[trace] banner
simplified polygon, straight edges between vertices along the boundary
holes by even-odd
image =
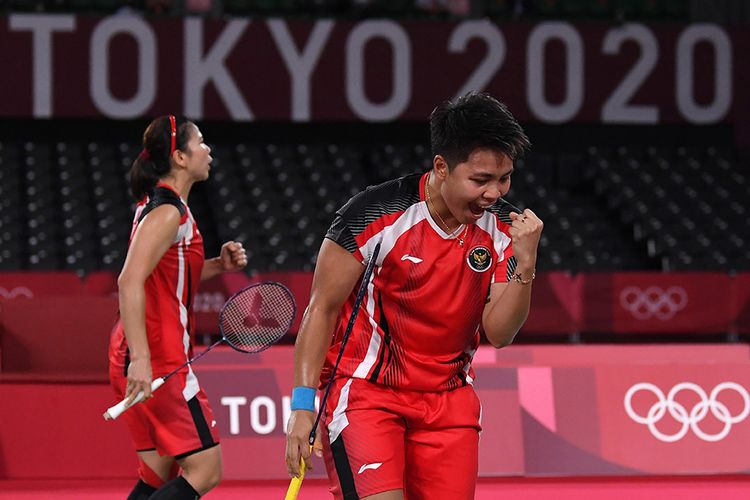
[[[702,272],[688,273],[594,273],[585,275],[583,289],[584,316],[582,330],[587,331],[638,334],[680,334],[721,333],[731,331],[734,320],[732,308],[732,278],[727,274]]]
[[[475,388],[482,404],[482,428],[479,455],[479,477],[622,476],[725,475],[750,474],[750,393],[749,346],[742,344],[715,345],[538,346],[481,347],[475,359]],[[104,409],[116,401],[108,384],[63,383],[58,376],[52,383],[14,383],[6,377],[0,385],[0,407],[0,478],[94,478],[133,478],[138,464],[123,421],[106,422],[100,417]],[[290,394],[293,383],[293,346],[276,346],[257,355],[244,355],[221,345],[193,366],[210,400],[222,444],[225,479],[286,480],[285,431],[290,412]],[[310,477],[322,477],[325,469],[317,457]],[[44,460],[47,467],[40,471],[39,462]]]
[[[624,365],[641,364],[650,365],[662,363],[673,364],[742,364],[750,361],[750,345],[730,343],[703,343],[699,344],[681,343],[657,344],[629,344],[619,345],[615,348],[610,344],[559,344],[555,345],[543,344],[514,344],[512,349],[495,349],[488,346],[480,346],[474,358],[474,364],[488,365],[497,364],[507,367],[534,365],[562,367],[589,367],[594,361],[599,365]]]
[[[0,272],[0,300],[32,299],[37,297],[50,296],[66,296],[82,294],[84,290],[81,280],[75,273],[62,271],[58,272],[50,271],[48,272]]]
[[[742,57],[750,50],[750,41],[741,27],[704,24],[576,23],[557,21],[533,23],[497,23],[486,20],[448,22],[366,19],[357,21],[236,18],[218,20],[189,17],[178,19],[143,18],[139,16],[81,17],[69,14],[16,13],[0,18],[1,116],[45,118],[96,117],[131,119],[167,113],[183,114],[196,119],[247,121],[364,121],[425,120],[437,103],[472,90],[486,90],[503,100],[520,120],[554,124],[571,122],[633,124],[686,123],[690,124],[747,123],[749,74]]]
[[[621,367],[595,368],[596,402],[593,406],[600,431],[597,448],[587,450],[599,455],[606,462],[620,466],[625,470],[658,474],[685,473],[689,474],[712,473],[719,470],[735,473],[750,473],[750,460],[746,454],[738,452],[743,443],[750,443],[750,394],[750,371],[746,363],[731,365],[707,365],[688,368],[678,365],[656,365],[631,367],[624,371]]]
[[[602,350],[579,349],[578,362],[565,366],[531,362],[519,366],[477,363],[475,387],[483,406],[479,472],[482,477],[512,475],[649,475],[750,473],[750,458],[745,450],[750,439],[750,376],[746,346],[733,346],[738,352],[715,364],[699,360],[704,346],[692,346],[681,351],[690,362],[654,361],[640,364],[637,351],[629,363],[609,363],[609,358],[616,357],[619,347],[607,346]],[[209,397],[222,437],[226,479],[266,479],[286,477],[283,453],[293,377],[290,347],[280,347],[288,352],[287,362],[246,365],[242,354],[225,354],[224,367],[213,360],[195,367]],[[316,458],[312,478],[324,475],[324,465]],[[645,354],[651,346],[632,346]],[[537,346],[542,352],[548,346]],[[577,350],[569,346],[563,350]]]
[[[101,380],[106,376],[108,359],[107,352],[110,334],[116,319],[118,303],[115,297],[60,296],[56,297],[38,297],[30,299],[0,300],[0,372],[4,375],[26,375],[32,378]]]
[[[720,273],[704,272],[662,273],[654,272],[604,273],[583,273],[574,276],[564,272],[539,273],[534,282],[529,317],[519,333],[519,338],[567,341],[572,334],[584,332],[611,334],[678,335],[737,333],[744,336],[750,333],[750,274],[742,273],[735,276]],[[226,300],[233,294],[249,284],[264,281],[276,281],[288,287],[297,302],[297,314],[290,331],[293,335],[297,333],[303,313],[309,302],[313,274],[309,272],[274,272],[248,276],[242,273],[227,273],[202,283],[194,299],[196,334],[201,335],[218,334],[218,314]],[[32,300],[42,297],[110,297],[116,302],[117,290],[117,274],[105,271],[93,273],[82,279],[72,272],[0,273],[0,325],[2,325],[2,301]],[[36,318],[29,317],[28,326],[33,329]],[[85,299],[80,308],[86,310]]]
[[[548,273],[539,273],[534,281],[532,292],[531,306],[528,317],[521,330],[521,335],[539,335],[549,337],[558,337],[563,340],[572,333],[580,331],[582,315],[581,289],[582,285],[582,275],[574,276],[565,272],[552,272]]]
[[[735,318],[736,332],[742,335],[746,336],[750,335],[750,273],[740,273],[733,279],[733,295],[734,299],[733,310],[733,315]]]

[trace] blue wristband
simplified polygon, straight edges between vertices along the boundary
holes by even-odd
[[[294,387],[292,392],[291,405],[291,410],[305,410],[315,412],[315,402],[316,388],[301,386],[299,387]]]

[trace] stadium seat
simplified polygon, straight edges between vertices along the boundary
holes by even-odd
[[[750,231],[747,206],[750,190],[746,175],[729,149],[682,146],[629,144],[625,145],[592,145],[581,150],[560,152],[539,150],[518,161],[508,200],[520,209],[533,208],[546,223],[539,256],[541,269],[575,271],[635,269],[710,269],[743,270],[749,269],[747,235]],[[248,272],[312,269],[318,247],[338,208],[362,188],[401,175],[428,170],[432,155],[426,146],[405,141],[367,144],[273,143],[212,144],[214,161],[209,181],[195,186],[189,203],[201,227],[208,256],[217,253],[221,243],[234,238],[244,242],[252,256]],[[99,269],[119,269],[126,253],[134,203],[128,193],[127,172],[139,150],[135,144],[94,141],[83,143],[57,142],[48,145],[42,142],[0,143],[0,243],[0,269],[70,269],[84,274]]]

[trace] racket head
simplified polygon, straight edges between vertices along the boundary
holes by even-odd
[[[222,338],[235,350],[245,353],[259,353],[277,342],[291,329],[296,313],[297,307],[293,295],[285,285],[277,282],[262,282],[250,285],[235,293],[226,301],[219,315],[219,325]]]

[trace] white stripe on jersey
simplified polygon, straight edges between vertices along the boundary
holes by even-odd
[[[136,208],[133,221],[134,221],[132,227],[130,237],[131,241],[138,226],[137,221],[141,220],[140,219],[141,214],[145,208],[146,204],[142,204],[144,205],[138,205]]]
[[[419,208],[422,203],[411,205],[392,225],[385,227],[379,232],[374,235],[360,248],[360,252],[367,258],[371,255],[378,241],[382,241],[381,248],[376,261],[376,265],[379,269],[384,259],[392,250],[400,236],[425,219],[424,211]],[[374,270],[367,287],[367,297],[366,308],[371,329],[370,341],[365,357],[355,370],[352,376],[356,378],[366,378],[370,370],[377,361],[377,356],[382,343],[382,338],[378,332],[377,325],[374,318],[375,314],[374,287],[373,282],[376,271]]]
[[[419,208],[425,202],[421,202],[410,206],[401,216],[396,219],[392,225],[384,227],[380,232],[375,234],[367,240],[363,246],[359,248],[360,252],[366,260],[368,260],[378,242],[382,242],[376,265],[381,266],[384,259],[391,251],[399,237],[426,218],[424,211]]]
[[[178,237],[182,240],[178,246],[178,281],[176,293],[179,306],[180,323],[183,329],[183,347],[186,359],[188,359],[190,342],[190,338],[188,330],[188,322],[187,307],[183,300],[184,286],[185,288],[186,275],[189,271],[185,265],[184,247],[189,243],[193,236],[192,223],[192,218],[188,217],[185,223],[181,225],[178,231]],[[198,393],[200,388],[197,379],[190,364],[187,365],[188,373],[186,379],[186,384],[182,392],[186,401],[190,400]]]
[[[180,243],[183,239],[181,246],[189,245],[194,235],[193,232],[193,222],[192,217],[188,217],[184,223],[180,225],[173,244]]]
[[[187,331],[187,309],[183,301],[183,296],[185,284],[185,276],[186,272],[185,265],[185,259],[183,245],[179,245],[177,249],[178,257],[178,281],[176,291],[176,296],[178,301],[180,322],[185,332]],[[187,352],[187,347],[189,340],[183,334],[183,345],[185,348],[185,352]]]
[[[477,221],[476,225],[490,235],[493,242],[494,249],[497,255],[498,255],[496,265],[503,260],[505,251],[511,243],[511,240],[508,235],[499,229],[497,217],[492,213],[485,211],[481,218]],[[492,278],[492,283],[495,283],[494,272]]]
[[[504,232],[499,229],[497,217],[491,213],[486,211],[476,223],[478,227],[489,233],[494,243],[494,249],[498,256],[498,263],[504,259],[504,252],[511,243],[511,239]]]
[[[342,388],[331,422],[328,426],[329,436],[329,442],[332,443],[338,438],[341,433],[349,424],[346,414],[346,410],[348,406],[348,399],[350,387],[353,380],[350,378]]]
[[[469,346],[465,352],[469,355],[469,359],[465,365],[464,364],[463,370],[465,374],[466,380],[469,385],[473,385],[474,379],[468,374],[471,368],[471,364],[474,356],[476,352],[476,349],[471,349]]]
[[[375,312],[374,289],[373,280],[374,282],[375,271],[374,271],[367,285],[367,299],[366,308],[371,329],[371,335],[370,340],[365,358],[356,368],[352,376],[356,378],[366,378],[370,370],[377,361],[377,355],[383,340],[377,330],[377,324],[374,319]]]

